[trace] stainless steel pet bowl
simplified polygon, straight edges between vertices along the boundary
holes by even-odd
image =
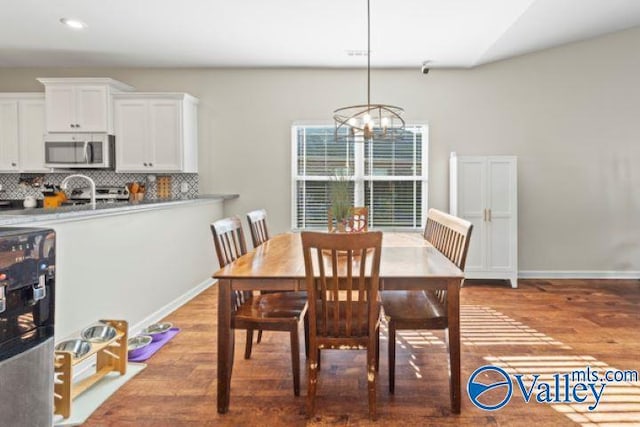
[[[138,357],[144,350],[152,341],[152,337],[147,335],[140,335],[135,337],[128,339],[127,346],[128,344],[128,357],[133,358]]]
[[[91,345],[88,341],[81,339],[74,339],[70,340],[64,341],[55,346],[55,350],[59,351],[63,351],[72,353],[72,358],[78,359],[89,353],[91,349]]]
[[[117,332],[115,328],[109,325],[103,324],[88,327],[81,332],[81,337],[88,341],[96,343],[105,342],[110,340],[116,336]]]
[[[173,324],[169,322],[163,322],[161,323],[152,324],[142,331],[142,334],[152,336],[153,341],[157,341],[163,337],[173,326]]]

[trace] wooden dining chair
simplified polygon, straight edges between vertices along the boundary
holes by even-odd
[[[376,390],[378,337],[380,318],[380,305],[378,296],[380,259],[382,232],[374,232],[350,234],[346,233],[330,233],[302,232],[301,236],[305,266],[309,313],[309,320],[308,391],[307,404],[308,416],[312,417],[315,412],[315,400],[318,377],[320,350],[335,349],[367,349],[367,370],[369,414],[372,419],[376,419]]]
[[[368,207],[350,207],[345,229],[346,232],[364,232],[368,231]],[[334,224],[333,212],[329,207],[327,216],[328,232],[334,232],[338,229]]]
[[[269,240],[269,234],[267,224],[267,214],[265,209],[259,209],[247,213],[247,220],[251,234],[253,247],[256,248]],[[305,315],[305,351],[308,355],[308,316]],[[306,292],[288,291],[283,291],[293,293],[300,299],[306,301],[307,296]],[[259,329],[257,336],[256,343],[260,343],[262,338],[262,329]],[[274,291],[263,290],[259,293],[264,294],[274,293]]]
[[[437,290],[435,291],[381,291],[383,307],[389,330],[388,354],[389,362],[389,390],[392,395],[395,390],[395,362],[396,330],[448,329],[447,300],[447,290]],[[464,270],[472,228],[472,223],[434,209],[429,209],[424,235],[425,239],[429,242],[462,270]]]
[[[349,232],[364,232],[368,231],[368,207],[351,207],[349,213]]]
[[[250,291],[242,291],[234,290],[232,296],[232,306],[231,329],[246,329],[245,359],[249,359],[252,351],[253,330],[286,331],[290,333],[291,353],[294,389],[294,394],[299,397],[300,389],[300,363],[298,330],[300,321],[305,315],[307,308],[307,301],[295,293],[283,292],[260,295],[255,295]],[[247,252],[246,245],[240,220],[237,216],[218,220],[211,224],[211,228],[215,247],[220,266],[222,267],[234,261]]]
[[[247,213],[247,219],[251,233],[252,243],[254,248],[260,245],[269,239],[269,235],[266,221],[267,215],[266,210],[262,209],[258,209]]]

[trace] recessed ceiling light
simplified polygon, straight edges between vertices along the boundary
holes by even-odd
[[[63,24],[73,29],[80,30],[81,30],[87,27],[87,26],[88,25],[81,21],[75,19],[65,18],[61,18],[60,21]]]

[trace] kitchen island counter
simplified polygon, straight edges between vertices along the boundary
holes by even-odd
[[[146,200],[138,202],[117,202],[111,203],[99,202],[94,210],[88,205],[65,206],[57,208],[39,208],[8,210],[0,211],[0,226],[6,226],[23,225],[38,222],[63,221],[89,219],[104,216],[121,215],[155,209],[165,209],[190,204],[197,204],[209,202],[213,200],[225,201],[237,198],[238,194],[212,194],[208,195],[201,195],[195,198],[174,199],[166,200]]]
[[[210,223],[223,217],[225,201],[238,197],[231,195],[210,195],[188,200],[110,204],[94,210],[86,206],[71,206],[53,210],[37,209],[20,211],[15,215],[0,215],[0,226],[43,227],[54,229],[56,233],[56,275],[55,342],[78,337],[82,329],[101,319],[122,319],[128,321],[130,336],[134,336],[147,326],[160,320],[213,283],[211,276],[218,268],[211,237]]]

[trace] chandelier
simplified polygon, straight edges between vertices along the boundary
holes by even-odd
[[[370,0],[367,0],[367,103],[362,105],[355,105],[339,108],[333,111],[333,115],[335,126],[335,139],[339,140],[347,138],[351,138],[362,137],[365,141],[369,141],[373,139],[386,139],[394,136],[402,132],[405,126],[405,122],[401,115],[405,112],[401,107],[383,104],[371,104],[371,93],[370,76],[371,72],[370,27]]]

